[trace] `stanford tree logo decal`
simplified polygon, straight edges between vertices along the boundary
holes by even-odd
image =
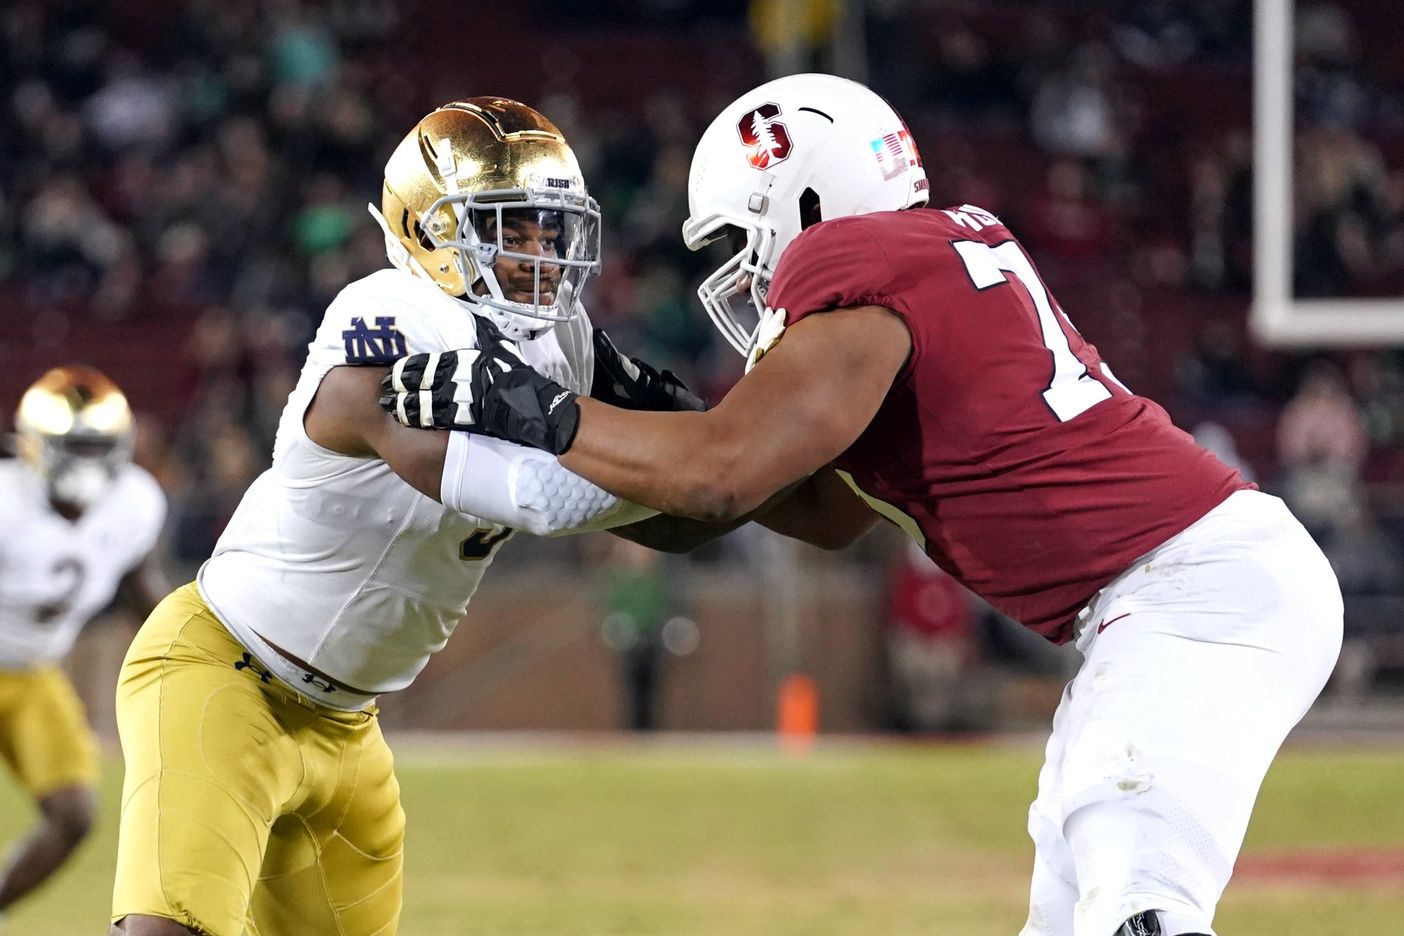
[[[787,158],[793,146],[785,125],[774,120],[782,113],[775,103],[766,103],[746,113],[736,125],[742,143],[746,146],[748,163],[754,168],[764,169]]]

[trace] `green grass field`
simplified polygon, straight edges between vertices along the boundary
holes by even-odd
[[[788,758],[763,747],[706,742],[699,744],[474,747],[456,739],[442,745],[400,744],[399,771],[409,820],[406,901],[401,932],[407,936],[623,934],[758,936],[1014,936],[1023,922],[1031,848],[1022,829],[1041,753],[1033,746],[824,745],[802,758]],[[1237,878],[1221,906],[1218,927],[1224,936],[1352,936],[1404,932],[1404,750],[1385,748],[1288,748],[1264,788]],[[100,831],[65,873],[11,915],[5,934],[59,936],[103,934],[112,874],[120,764],[109,763]],[[9,840],[32,814],[12,784],[0,784],[0,839]]]

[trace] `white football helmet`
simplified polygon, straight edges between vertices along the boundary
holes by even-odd
[[[801,231],[817,221],[921,205],[927,202],[929,187],[918,152],[904,121],[884,99],[860,83],[826,74],[799,74],[770,81],[745,94],[723,110],[703,134],[692,160],[689,182],[689,217],[683,225],[684,240],[692,251],[726,236],[735,239],[735,254],[697,289],[703,305],[727,341],[745,355],[750,353],[770,282],[782,253]],[[742,295],[749,310],[733,307],[732,300]]]
[[[123,468],[130,462],[134,435],[134,418],[125,396],[110,379],[91,367],[75,366],[57,367],[45,373],[24,393],[14,420],[22,456],[44,480],[51,500],[85,509],[100,500],[109,490]]]

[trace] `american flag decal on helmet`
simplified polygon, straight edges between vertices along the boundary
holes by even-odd
[[[905,171],[911,166],[921,166],[921,161],[910,133],[904,128],[873,140],[870,144],[883,175],[884,180],[890,180]]]
[[[747,147],[747,159],[752,168],[765,169],[787,158],[792,148],[792,142],[785,125],[774,120],[781,114],[779,106],[773,103],[766,103],[745,113],[736,125],[742,143]]]

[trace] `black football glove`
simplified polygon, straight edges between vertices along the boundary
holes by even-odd
[[[705,411],[708,404],[689,390],[678,377],[668,370],[660,372],[639,358],[625,358],[602,329],[594,328],[593,335],[595,364],[590,397],[625,409],[660,411]]]
[[[402,424],[414,428],[457,429],[491,435],[559,455],[567,451],[579,426],[578,395],[535,371],[520,358],[514,345],[498,334],[475,349],[411,355],[397,361],[383,381],[379,404]]]

